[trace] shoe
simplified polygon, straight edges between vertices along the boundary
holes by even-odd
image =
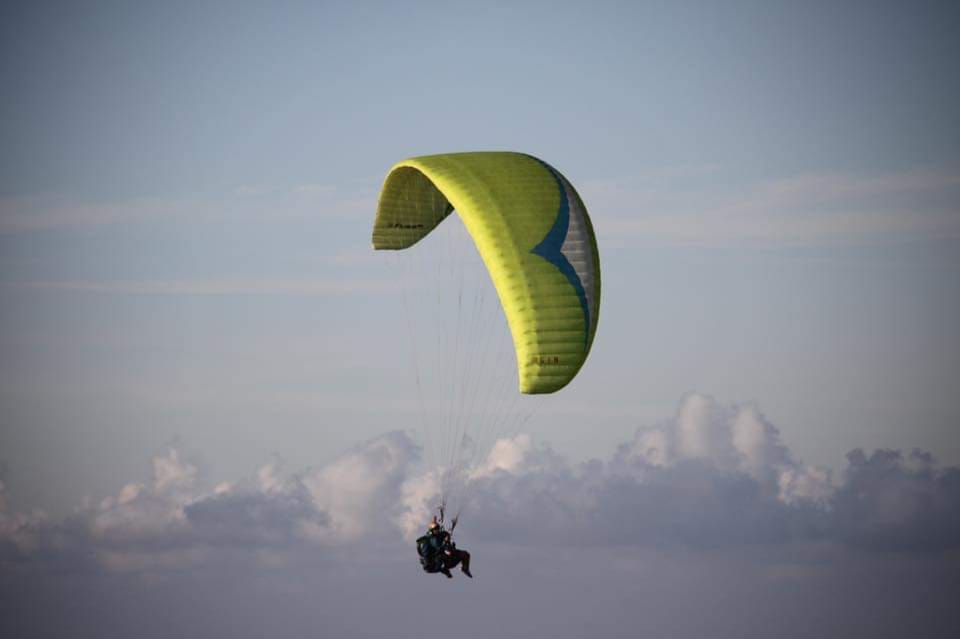
[[[462,572],[468,577],[472,579],[473,577],[468,568],[462,567]]]
[[[441,569],[441,573],[445,575],[448,579],[452,579],[452,575],[450,571],[446,569],[442,570]]]

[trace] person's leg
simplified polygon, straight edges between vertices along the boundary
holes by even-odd
[[[472,579],[472,575],[470,571],[470,554],[466,551],[462,550],[458,550],[459,560],[461,565],[461,569],[463,573]]]

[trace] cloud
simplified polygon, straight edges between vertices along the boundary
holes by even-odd
[[[938,468],[931,455],[915,449],[907,455],[895,450],[878,450],[869,455],[857,449],[848,453],[845,480],[832,499],[837,535],[848,543],[881,550],[914,551],[944,550],[960,546],[960,467]]]
[[[723,406],[708,396],[692,393],[683,398],[674,417],[654,427],[640,429],[605,462],[594,460],[573,468],[546,448],[533,447],[524,441],[500,442],[485,467],[497,469],[475,478],[469,509],[483,536],[496,539],[498,530],[507,530],[516,542],[527,541],[582,544],[601,543],[652,545],[686,544],[700,547],[759,542],[785,542],[822,534],[833,488],[828,471],[811,468],[794,459],[773,427],[754,405]]]
[[[337,280],[299,279],[246,279],[141,280],[137,281],[96,280],[41,280],[0,282],[0,286],[12,288],[90,292],[95,293],[130,295],[176,295],[199,296],[259,295],[321,296],[366,292],[379,292],[391,290],[395,283],[385,278],[377,279],[346,278]]]
[[[173,448],[154,458],[152,479],[148,482],[130,482],[121,487],[118,493],[79,507],[74,515],[62,522],[50,522],[43,514],[6,513],[5,485],[0,481],[0,547],[7,546],[6,559],[30,560],[35,553],[45,557],[69,549],[68,555],[96,555],[103,564],[113,569],[132,570],[197,561],[225,547],[256,550],[302,546],[324,547],[398,535],[395,521],[402,511],[401,486],[419,457],[418,448],[407,435],[393,431],[359,446],[325,466],[292,474],[283,473],[281,464],[276,459],[258,468],[253,475],[235,482],[220,482],[211,489],[202,484],[198,469]]]
[[[719,471],[747,475],[765,495],[787,504],[806,499],[822,502],[829,494],[831,489],[829,470],[807,466],[795,459],[781,439],[779,431],[765,418],[756,405],[723,406],[709,396],[693,393],[682,398],[676,417],[660,426],[638,430],[633,441],[618,450],[618,462],[627,465],[638,462],[660,468],[674,466],[686,460],[703,460]]]
[[[404,481],[412,472],[414,465],[419,460],[419,450],[407,434],[397,431],[380,437],[354,449],[318,471],[305,474],[302,480],[317,508],[329,514],[329,525],[314,530],[313,539],[327,543],[348,542],[369,537],[382,537],[396,531],[394,520],[403,511],[399,503]]]
[[[37,511],[30,513],[9,513],[7,506],[7,489],[4,481],[0,478],[0,565],[2,565],[4,553],[4,546],[21,553],[30,553],[37,549],[38,545],[37,534],[47,523],[47,519],[44,513]]]
[[[129,222],[139,222],[161,218],[185,218],[192,213],[201,213],[205,210],[193,203],[179,201],[135,200],[108,202],[74,202],[55,195],[46,194],[29,197],[0,199],[0,235],[60,229],[77,229]]]
[[[960,237],[960,211],[957,207],[960,176],[956,171],[929,170],[867,176],[839,174],[798,174],[750,184],[728,184],[716,168],[657,174],[629,180],[600,181],[584,185],[584,197],[598,218],[597,229],[605,243],[619,244],[627,237],[662,243],[706,245],[759,245],[855,243]]]
[[[837,480],[829,470],[807,466],[793,455],[776,430],[755,404],[725,405],[706,395],[691,393],[682,398],[674,415],[654,426],[641,428],[606,459],[573,464],[525,435],[500,440],[470,474],[467,486],[450,507],[466,509],[463,529],[473,542],[529,545],[704,549],[820,543],[872,552],[937,552],[960,548],[960,468],[940,468],[930,455],[915,450],[906,456],[896,451],[852,452]],[[439,472],[421,467],[420,450],[408,433],[394,431],[359,445],[324,466],[289,474],[277,459],[263,465],[247,478],[208,486],[198,469],[173,448],[154,459],[151,481],[125,483],[117,493],[81,507],[67,520],[56,522],[39,513],[8,513],[3,483],[0,488],[0,561],[30,562],[37,558],[87,566],[90,561],[113,570],[138,571],[203,562],[224,552],[259,553],[336,552],[353,547],[385,547],[408,542],[418,534],[438,503]]]
[[[261,219],[299,221],[320,217],[349,219],[361,215],[371,215],[376,208],[377,183],[372,179],[350,181],[342,185],[316,184],[276,187],[242,185],[229,192],[219,193],[212,197],[136,198],[105,201],[82,201],[51,193],[19,197],[0,198],[0,235],[57,230],[73,230],[121,224],[171,220],[184,224],[213,220]]]

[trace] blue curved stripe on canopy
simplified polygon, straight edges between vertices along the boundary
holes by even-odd
[[[590,317],[589,308],[584,288],[581,280],[575,269],[562,252],[562,247],[566,239],[569,227],[570,208],[562,176],[549,165],[538,159],[549,171],[556,181],[559,189],[561,201],[556,219],[552,227],[540,243],[532,249],[531,253],[536,254],[555,266],[567,279],[576,291],[584,316],[584,343],[586,348],[589,337]]]

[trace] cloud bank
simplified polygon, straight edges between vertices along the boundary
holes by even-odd
[[[940,468],[929,453],[852,450],[839,476],[796,459],[773,426],[754,404],[726,406],[703,394],[685,395],[672,418],[638,431],[607,458],[574,465],[525,435],[499,441],[473,475],[463,499],[466,508],[462,529],[473,543],[506,543],[524,546],[606,546],[718,548],[818,542],[876,552],[936,553],[960,549],[960,467]],[[421,468],[420,450],[409,433],[393,431],[356,447],[326,466],[289,473],[273,460],[241,480],[212,484],[175,448],[155,458],[150,481],[125,483],[114,495],[78,507],[72,516],[57,522],[40,512],[12,513],[5,507],[6,486],[0,482],[0,560],[9,565],[75,567],[136,571],[215,558],[225,551],[245,553],[275,550],[338,554],[353,547],[407,543],[419,533],[437,501],[435,473]]]

